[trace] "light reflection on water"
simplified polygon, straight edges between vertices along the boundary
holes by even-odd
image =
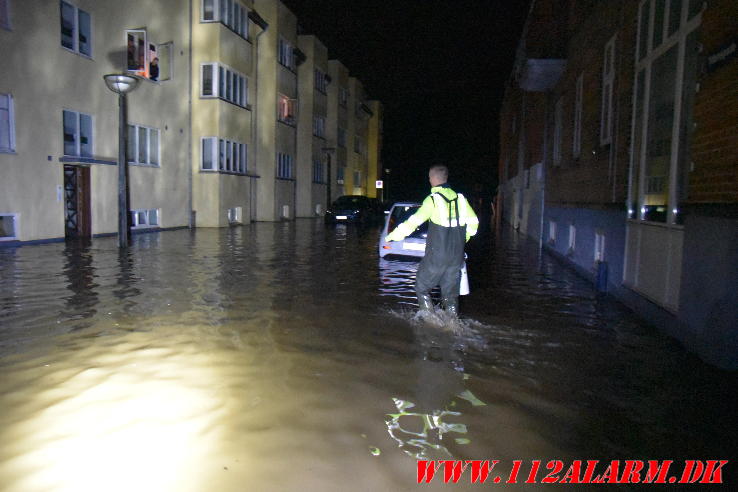
[[[413,490],[416,457],[483,459],[647,458],[725,458],[736,431],[720,425],[730,416],[737,378],[705,367],[612,302],[598,298],[587,284],[514,237],[499,239],[490,251],[481,247],[489,238],[472,243],[469,259],[472,294],[462,300],[463,320],[417,318],[413,285],[417,262],[377,261],[377,230],[348,227],[328,228],[313,220],[288,224],[259,224],[227,230],[180,231],[137,236],[130,251],[119,253],[115,238],[98,239],[87,245],[55,244],[0,250],[0,473],[0,491],[73,490],[201,491],[212,490]]]

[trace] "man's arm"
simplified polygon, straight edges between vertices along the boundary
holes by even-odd
[[[473,209],[465,197],[462,196],[463,200],[459,200],[464,202],[460,204],[463,209],[463,215],[465,219],[466,227],[466,241],[470,241],[468,240],[478,232],[479,221],[477,216]]]
[[[400,241],[412,233],[418,227],[430,218],[434,207],[432,196],[427,196],[419,210],[404,222],[398,225],[392,232],[387,235],[385,239],[387,242],[394,241]]]

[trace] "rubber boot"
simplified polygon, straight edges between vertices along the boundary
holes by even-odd
[[[444,298],[443,302],[446,312],[455,316],[458,316],[458,298],[454,297],[455,298]]]
[[[419,310],[424,311],[433,311],[433,303],[430,294],[418,294],[418,298]]]

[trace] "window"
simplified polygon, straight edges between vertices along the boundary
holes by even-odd
[[[597,231],[595,235],[594,261],[599,262],[604,261],[605,241],[605,237],[604,233]]]
[[[10,30],[11,28],[10,22],[9,7],[9,0],[0,0],[0,27]]]
[[[201,65],[201,96],[208,98],[210,97],[222,99],[242,107],[247,107],[248,103],[248,79],[243,75],[235,71],[224,65],[216,63],[206,63]]]
[[[132,228],[142,228],[155,227],[159,226],[159,209],[147,209],[143,210],[130,210],[130,223]]]
[[[0,241],[17,240],[18,238],[18,214],[0,214]]]
[[[328,80],[326,74],[322,71],[318,69],[314,69],[315,85],[315,89],[322,93],[326,94],[327,90]]]
[[[568,253],[573,253],[575,249],[576,241],[576,227],[572,224],[569,225],[569,230]]]
[[[14,116],[13,97],[9,94],[0,94],[0,153],[4,152],[8,153],[15,152],[15,139]]]
[[[313,121],[313,135],[321,138],[325,138],[325,127],[326,121],[325,117],[319,116],[314,116]]]
[[[549,235],[548,242],[552,244],[555,243],[557,234],[557,223],[554,221],[550,221],[549,224]]]
[[[344,107],[346,107],[348,103],[349,94],[349,90],[343,87],[341,87],[339,91],[339,104]]]
[[[616,37],[614,35],[605,46],[603,58],[602,83],[601,117],[600,134],[600,145],[610,144],[612,140],[613,97],[615,46]]]
[[[572,154],[574,158],[578,158],[581,153],[582,116],[583,83],[583,74],[580,74],[577,78],[576,82],[575,95],[574,122],[574,128],[572,146]]]
[[[286,179],[292,179],[293,175],[293,159],[291,155],[282,153],[277,153],[277,178]]]
[[[642,220],[682,225],[684,217],[678,204],[684,199],[687,162],[687,144],[692,123],[692,113],[699,63],[699,44],[697,38],[697,29],[701,22],[700,14],[703,2],[690,0],[643,0],[639,10],[638,59],[635,69],[635,102],[633,106],[631,178],[629,185],[629,216]]]
[[[142,29],[135,30],[126,30],[127,62],[127,71],[132,72],[136,75],[157,82],[170,80],[172,76],[173,44],[171,42],[158,45],[147,40],[147,31]]]
[[[354,151],[359,154],[363,154],[363,141],[360,135],[355,135],[354,146]]]
[[[88,157],[92,157],[93,151],[92,117],[89,115],[73,111],[63,110],[63,152],[65,156]]]
[[[324,167],[323,160],[319,157],[313,157],[313,182],[318,183],[325,183],[324,176]]]
[[[337,182],[338,184],[342,184],[344,183],[345,175],[345,166],[338,166],[336,172]]]
[[[248,27],[248,10],[236,0],[202,0],[201,22],[220,22],[242,38],[247,39],[249,34]]]
[[[216,137],[202,137],[201,154],[201,169],[204,171],[215,171],[227,173],[242,174],[246,174],[247,170],[247,146],[246,144]]]
[[[229,224],[238,224],[242,223],[242,207],[235,207],[227,209],[227,217]]]
[[[357,171],[354,171],[354,187],[361,187],[361,173],[359,170],[355,170]]]
[[[337,131],[337,143],[338,147],[343,148],[347,147],[346,146],[347,133],[346,129],[339,127]]]
[[[562,155],[563,109],[563,96],[557,100],[554,111],[553,158],[553,162],[554,166],[561,166]]]
[[[159,147],[160,133],[159,129],[146,127],[135,125],[128,125],[127,152],[127,158],[129,163],[142,165],[159,166]]]
[[[292,45],[282,38],[279,38],[278,45],[278,62],[282,65],[294,71],[295,67],[295,57],[294,50]]]
[[[284,95],[280,93],[278,104],[278,120],[285,123],[292,125],[296,124],[296,116],[297,100]]]
[[[88,56],[92,56],[91,33],[91,19],[90,14],[65,1],[61,0],[60,5],[61,41],[62,46],[75,52]]]

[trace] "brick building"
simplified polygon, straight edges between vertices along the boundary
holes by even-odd
[[[611,1],[576,0],[533,0],[512,72],[507,85],[500,120],[499,200],[503,219],[573,266],[706,359],[723,366],[738,367],[738,166],[738,63],[736,53],[738,3],[730,0],[637,0]]]

